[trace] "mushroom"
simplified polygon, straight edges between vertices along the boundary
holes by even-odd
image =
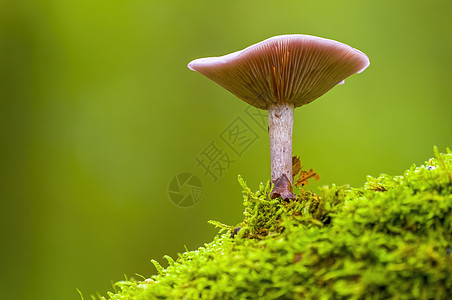
[[[271,162],[271,179],[274,185],[271,195],[272,199],[279,197],[291,199],[295,198],[292,188],[293,177],[292,172],[292,147],[293,113],[294,108],[310,103],[327,92],[336,85],[344,83],[344,79],[353,74],[363,72],[369,65],[369,59],[364,53],[345,44],[332,40],[308,35],[292,34],[277,36],[270,38],[241,50],[224,56],[203,58],[194,60],[188,64],[188,68],[202,74],[222,86],[240,99],[257,108],[268,110],[268,116]]]

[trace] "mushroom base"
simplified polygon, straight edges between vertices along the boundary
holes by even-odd
[[[292,184],[293,180],[292,169],[292,144],[293,118],[294,104],[283,103],[285,104],[277,104],[269,107],[268,112],[270,146],[271,164],[271,179],[274,185],[271,195],[272,199],[279,197],[293,199],[296,197],[292,192]]]

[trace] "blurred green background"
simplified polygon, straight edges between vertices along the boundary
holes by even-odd
[[[0,86],[1,180],[0,193],[2,217],[0,259],[0,299],[79,299],[76,287],[86,295],[111,291],[111,282],[139,273],[147,277],[156,272],[149,259],[154,258],[163,263],[164,253],[174,257],[186,247],[192,250],[209,241],[217,230],[206,223],[210,218],[232,225],[242,219],[242,195],[236,179],[240,173],[253,189],[269,178],[269,149],[267,137],[246,115],[245,104],[211,81],[187,69],[186,64],[194,58],[227,54],[277,34],[304,33],[339,40],[363,51],[370,57],[371,65],[364,73],[350,77],[343,86],[336,87],[318,100],[295,111],[294,153],[302,156],[304,166],[319,172],[321,180],[307,186],[313,190],[332,183],[360,186],[368,175],[399,174],[413,163],[420,164],[432,155],[432,146],[436,145],[443,151],[452,144],[451,112],[452,108],[452,1],[347,0],[343,1],[303,1],[233,0],[229,1],[85,0],[0,1]],[[239,115],[259,135],[254,143],[226,169],[216,182],[197,165],[195,158],[213,141],[229,152],[219,136]],[[170,202],[167,192],[170,179],[182,172],[195,173],[202,182],[204,194],[196,206],[182,209]]]

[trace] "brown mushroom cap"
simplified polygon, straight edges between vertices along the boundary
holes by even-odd
[[[355,73],[360,73],[369,66],[369,59],[364,53],[345,44],[332,40],[306,35],[293,34],[277,36],[270,38],[239,51],[223,56],[197,59],[189,63],[188,68],[204,75],[219,84],[242,100],[257,108],[266,109],[272,104],[291,103],[296,107],[307,104],[318,98],[336,85],[343,83],[344,79]]]

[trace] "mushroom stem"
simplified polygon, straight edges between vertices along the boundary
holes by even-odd
[[[271,165],[271,177],[274,187],[271,193],[271,199],[281,197],[284,199],[293,199],[296,197],[292,192],[292,183],[293,179],[292,172],[292,145],[293,117],[294,105],[291,103],[284,103],[272,105],[268,108],[268,117],[270,145]]]

